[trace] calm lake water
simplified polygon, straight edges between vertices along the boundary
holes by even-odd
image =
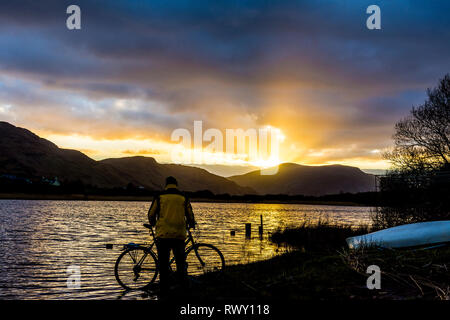
[[[144,296],[138,292],[125,293],[114,279],[114,264],[121,251],[119,245],[112,250],[105,249],[105,243],[122,244],[131,242],[144,244],[150,242],[151,238],[142,224],[147,222],[146,216],[150,203],[138,202],[59,201],[0,200],[0,299],[155,299],[155,296]],[[268,240],[268,234],[276,230],[300,225],[306,220],[313,222],[319,219],[327,219],[332,222],[356,225],[369,222],[372,208],[362,207],[329,206],[284,204],[201,203],[193,203],[193,208],[199,227],[195,234],[198,241],[216,245],[224,255],[227,265],[267,259],[283,252],[284,248],[278,248]],[[78,266],[81,273],[81,289],[67,289],[68,266]],[[252,223],[252,239],[245,239],[244,223]],[[257,233],[261,215],[263,216],[264,226],[264,233],[262,241]],[[235,230],[235,236],[230,235],[230,230]]]

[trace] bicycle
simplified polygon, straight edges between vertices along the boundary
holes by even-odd
[[[155,235],[152,227],[148,224],[143,225],[150,230],[153,238],[153,242],[147,246],[131,243],[124,245],[123,251],[119,256],[115,264],[114,273],[117,281],[125,290],[144,290],[150,286],[157,278],[159,271],[159,264],[157,256],[153,249],[155,245]],[[196,243],[189,228],[188,231],[188,236],[185,242],[186,266],[188,275],[201,275],[209,272],[222,271],[225,266],[225,259],[219,249],[213,245],[204,243]],[[169,267],[172,271],[172,266],[176,258],[172,257],[169,262]]]

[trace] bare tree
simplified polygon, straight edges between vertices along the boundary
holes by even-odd
[[[380,229],[402,224],[422,221],[441,220],[446,220],[450,218],[450,174],[445,171],[450,171],[450,76],[448,73],[439,83],[438,87],[426,90],[428,97],[424,104],[412,108],[409,116],[396,123],[394,138],[395,145],[393,150],[385,155],[387,159],[391,161],[394,170],[380,180],[381,207],[378,207],[373,217],[374,227]]]
[[[395,124],[395,133],[393,137],[395,144],[393,151],[386,153],[385,157],[393,163],[395,169],[404,172],[423,172],[436,170],[444,168],[449,168],[450,160],[450,76],[448,73],[444,78],[440,80],[438,87],[427,90],[428,99],[422,105],[412,108],[410,115]]]

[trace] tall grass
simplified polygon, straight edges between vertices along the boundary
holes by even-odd
[[[270,235],[271,241],[280,245],[285,245],[304,250],[324,251],[335,250],[346,246],[345,238],[365,234],[370,232],[370,227],[366,225],[362,225],[357,227],[353,227],[348,225],[331,224],[328,220],[320,220],[316,223],[312,224],[308,221],[305,221],[300,227],[292,228],[287,228],[283,230],[278,230]]]
[[[422,249],[414,250],[378,250],[361,248],[357,250],[344,250],[340,253],[343,260],[350,268],[362,275],[367,276],[366,271],[368,266],[374,264],[380,267],[382,280],[381,283],[382,288],[381,292],[384,293],[384,298],[391,299],[402,299],[425,298],[441,300],[450,300],[450,247],[446,246],[427,250]]]

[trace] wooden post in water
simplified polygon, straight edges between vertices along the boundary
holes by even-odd
[[[251,238],[251,223],[246,223],[245,226],[245,234],[246,238]]]
[[[263,235],[263,217],[264,216],[260,215],[260,220],[259,233],[261,239]]]

